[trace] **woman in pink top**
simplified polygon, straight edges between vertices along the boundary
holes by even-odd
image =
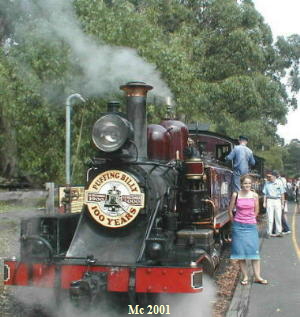
[[[267,280],[263,279],[260,274],[259,237],[256,222],[256,218],[259,212],[259,208],[258,195],[251,190],[252,178],[248,175],[241,176],[241,190],[232,194],[228,212],[232,222],[233,220],[232,231],[232,240],[231,259],[235,259],[239,260],[239,264],[243,277],[241,283],[243,285],[248,285],[248,276],[246,260],[251,260],[254,274],[254,282],[262,284],[267,284]],[[236,206],[236,212],[234,217],[233,215],[233,210]]]

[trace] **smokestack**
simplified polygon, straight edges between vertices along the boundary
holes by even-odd
[[[146,102],[147,92],[153,88],[152,86],[148,85],[143,82],[129,82],[125,85],[120,86],[120,89],[124,91],[127,98],[127,112],[128,120],[132,123],[134,130],[134,141],[137,147],[138,151],[138,160],[147,160],[147,125]]]

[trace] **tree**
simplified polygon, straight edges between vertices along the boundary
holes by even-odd
[[[13,41],[10,37],[14,30],[13,25],[9,18],[9,15],[15,8],[14,4],[10,2],[5,4],[1,1],[0,6],[0,42],[2,47],[0,50],[0,175],[9,178],[15,177],[18,173],[17,168],[17,149],[16,128],[14,123],[15,99],[15,93],[18,88],[18,84],[14,82],[15,80],[15,76],[11,69],[5,56],[9,47]]]
[[[16,177],[18,172],[17,169],[17,154],[16,131],[16,127],[14,123],[14,110],[16,110],[15,105],[15,93],[18,88],[18,86],[13,82],[14,76],[6,64],[4,60],[0,58],[0,127],[0,175],[9,178]]]
[[[300,177],[300,140],[298,139],[293,139],[289,144],[285,146],[285,150],[283,158],[284,166],[284,173],[289,177]]]
[[[90,98],[85,106],[75,107],[72,118],[73,128],[73,153],[77,161],[74,180],[77,184],[84,181],[84,163],[92,153],[90,142],[90,128],[100,113],[105,111],[106,101],[110,99],[122,100],[118,86],[129,80],[152,81],[160,97],[150,97],[149,112],[154,121],[158,123],[164,101],[160,98],[172,92],[176,105],[177,116],[185,116],[186,121],[205,121],[210,123],[214,130],[235,137],[245,133],[250,137],[252,149],[273,153],[268,156],[271,165],[281,166],[279,161],[272,163],[273,156],[281,142],[276,133],[277,123],[284,123],[287,111],[290,107],[296,107],[294,96],[289,97],[289,88],[280,81],[288,73],[292,93],[298,92],[299,39],[296,35],[273,42],[271,31],[250,0],[244,1],[240,4],[232,0],[138,0],[101,0],[49,1],[35,0],[22,7],[19,1],[9,2],[5,15],[18,45],[11,47],[8,55],[2,54],[0,59],[1,87],[0,106],[2,118],[6,118],[6,128],[1,131],[11,131],[16,141],[4,142],[8,137],[0,139],[3,150],[0,154],[1,162],[15,162],[15,166],[31,175],[37,175],[41,182],[48,180],[64,182],[64,107],[67,96],[77,91]],[[16,151],[9,151],[9,144],[16,144]],[[76,154],[80,134],[82,138]]]
[[[278,53],[278,58],[276,64],[281,71],[279,77],[281,77],[287,73],[288,77],[288,86],[293,94],[292,102],[291,100],[292,105],[296,107],[296,102],[295,98],[298,91],[299,93],[300,85],[299,63],[300,59],[300,34],[294,34],[286,38],[282,37],[283,36],[278,37],[276,44],[275,42],[275,47]]]

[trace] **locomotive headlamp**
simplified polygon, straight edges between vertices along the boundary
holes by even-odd
[[[94,143],[99,150],[106,152],[113,152],[121,148],[125,143],[128,139],[132,138],[133,134],[133,130],[132,126],[130,122],[124,118],[118,115],[114,114],[107,114],[96,121],[93,128],[92,134],[92,138]]]

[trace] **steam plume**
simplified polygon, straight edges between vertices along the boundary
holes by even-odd
[[[92,95],[96,95],[111,92],[112,88],[118,90],[119,85],[131,80],[144,81],[149,84],[154,86],[153,94],[163,97],[171,95],[169,89],[160,77],[160,74],[154,65],[148,63],[140,57],[134,49],[122,47],[111,46],[104,43],[100,44],[95,41],[84,33],[76,17],[72,4],[72,0],[22,0],[23,7],[29,15],[37,21],[36,29],[39,36],[48,37],[49,40],[58,39],[62,40],[70,46],[72,52],[71,61],[80,67],[84,76],[83,80],[84,84],[85,94]]]

